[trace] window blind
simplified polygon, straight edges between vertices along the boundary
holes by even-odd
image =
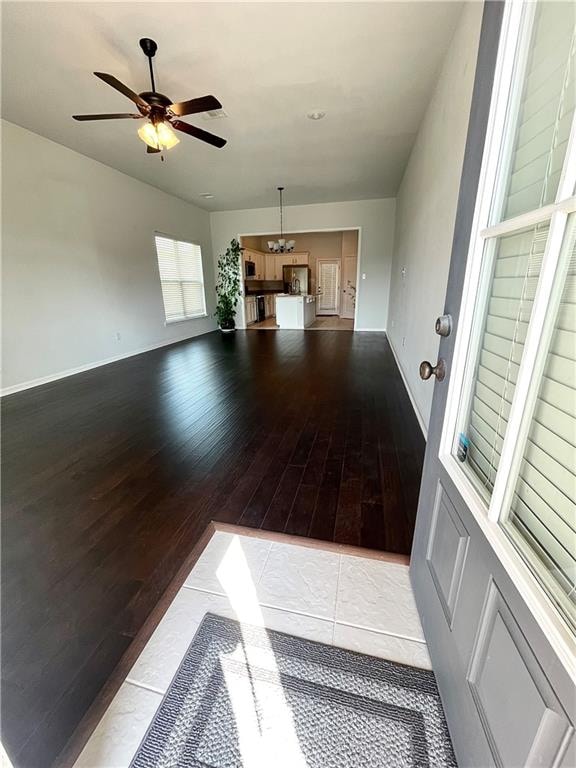
[[[568,261],[568,269],[553,335],[546,359],[545,367],[511,508],[509,520],[543,562],[574,609],[576,602],[575,588],[576,578],[576,361],[576,215],[572,215],[567,232],[565,257]]]
[[[575,36],[576,6],[569,2],[542,2],[537,7],[517,122],[504,207],[504,218],[510,218],[554,201],[556,195],[576,102],[576,40]]]
[[[338,276],[339,268],[337,263],[321,263],[320,270],[320,281],[322,293],[319,298],[319,307],[320,311],[336,311],[338,304]]]
[[[469,440],[468,461],[480,483],[490,492],[494,483],[525,340],[543,257],[549,226],[545,223],[529,230],[502,237],[487,244],[488,249],[495,248],[494,264],[479,354],[466,436]]]
[[[160,235],[156,235],[155,239],[166,321],[173,322],[205,315],[206,310],[201,249],[199,245],[183,241],[176,240]]]

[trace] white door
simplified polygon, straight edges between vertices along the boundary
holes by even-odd
[[[357,263],[357,256],[343,256],[343,263],[342,300],[340,317],[353,319],[355,311],[356,293]]]
[[[574,3],[486,3],[456,222],[444,316],[436,323],[441,339],[438,364],[422,363],[421,376],[434,382],[434,394],[410,569],[412,582],[459,766],[568,768],[576,765],[576,663],[574,652],[576,621],[576,130],[575,114],[576,28]]]
[[[340,260],[319,260],[317,263],[317,291],[316,314],[321,315],[338,315],[340,304]]]

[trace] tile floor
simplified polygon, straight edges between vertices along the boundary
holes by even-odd
[[[222,532],[216,532],[169,608],[78,759],[75,768],[120,768],[129,764],[205,613],[210,612],[310,639],[417,666],[431,668],[410,585],[407,566]]]

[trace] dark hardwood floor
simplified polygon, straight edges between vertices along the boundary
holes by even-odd
[[[402,553],[410,552],[425,443],[384,334],[335,332],[250,331],[227,336],[214,333],[3,398],[2,551],[2,741],[16,767],[52,765],[211,519]]]

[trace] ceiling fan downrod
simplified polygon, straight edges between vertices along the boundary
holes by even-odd
[[[142,38],[139,42],[140,47],[148,59],[151,82],[152,92],[156,93],[152,60],[156,53],[158,48],[157,43],[153,40],[149,38]]]

